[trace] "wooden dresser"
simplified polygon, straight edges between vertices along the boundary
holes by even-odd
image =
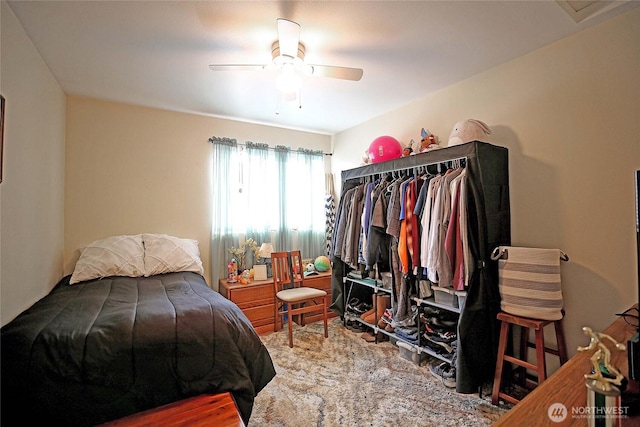
[[[227,283],[226,279],[219,279],[219,291],[223,296],[237,304],[251,322],[258,334],[262,334],[274,331],[274,288],[272,279],[257,281],[253,281],[249,284]],[[304,285],[306,286],[324,290],[331,296],[331,270],[314,275],[309,276],[304,279]],[[322,315],[311,315],[305,318],[306,323],[317,321],[322,319]],[[335,313],[329,310],[329,317],[336,317]]]

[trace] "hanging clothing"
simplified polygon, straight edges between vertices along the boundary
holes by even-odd
[[[453,271],[452,287],[457,290],[464,290],[464,265],[463,244],[461,236],[460,209],[460,193],[461,175],[452,181],[451,186],[451,209],[448,227],[445,238],[445,250]]]
[[[352,187],[343,191],[338,210],[337,216],[338,220],[333,239],[333,257],[342,259],[348,218],[353,200],[353,195],[355,191],[356,187]]]
[[[386,271],[389,264],[388,250],[389,244],[385,230],[387,225],[386,222],[387,200],[384,195],[390,183],[388,180],[381,180],[372,193],[372,203],[371,218],[369,224],[369,237],[367,249],[366,269],[370,271],[374,269],[374,265],[381,263],[378,270]]]
[[[414,276],[417,274],[417,270],[419,265],[420,233],[418,218],[414,213],[414,206],[415,206],[418,194],[418,179],[414,179],[407,185],[406,206],[405,220],[407,224],[407,247],[410,258],[410,267]]]
[[[326,242],[325,246],[326,250],[325,255],[330,256],[331,255],[332,241],[334,233],[334,229],[336,220],[336,210],[335,201],[334,197],[332,193],[327,193],[325,200],[325,214],[326,218],[325,231]]]
[[[343,261],[352,268],[357,269],[358,265],[359,243],[361,239],[361,230],[362,232],[361,221],[363,206],[365,185],[356,186],[351,206],[351,211],[348,216],[348,222],[346,230],[345,243],[343,251]]]

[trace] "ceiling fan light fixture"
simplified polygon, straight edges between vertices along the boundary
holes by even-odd
[[[305,48],[302,43],[298,43],[298,47],[296,57],[286,54],[282,53],[279,41],[275,41],[272,45],[272,60],[273,64],[277,66],[281,66],[284,64],[293,64],[299,66],[304,65],[305,52]]]
[[[300,90],[302,82],[299,74],[296,69],[291,63],[287,65],[283,66],[276,80],[276,86],[279,91],[284,94],[292,94],[296,93]]]
[[[280,17],[277,21],[278,29],[278,40],[272,43],[271,49],[272,59],[271,63],[262,65],[252,64],[213,64],[208,67],[214,71],[236,71],[261,70],[280,71],[280,75],[277,79],[276,84],[280,93],[297,94],[299,102],[302,75],[315,76],[356,81],[362,79],[363,69],[326,65],[310,65],[305,63],[306,48],[300,41],[300,24]]]

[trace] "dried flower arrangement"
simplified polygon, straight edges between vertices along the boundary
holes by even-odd
[[[247,251],[250,250],[253,254],[253,258],[254,262],[258,262],[260,259],[259,253],[260,251],[260,247],[254,239],[250,238],[242,243],[238,248],[233,247],[227,251],[235,257],[238,262],[239,267],[240,271],[244,271],[247,267],[246,266],[246,259]]]

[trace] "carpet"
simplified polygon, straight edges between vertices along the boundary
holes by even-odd
[[[428,367],[430,362],[437,359],[429,357],[420,366],[401,357],[397,346],[390,342],[368,343],[358,333],[344,327],[339,317],[329,321],[329,338],[324,340],[322,322],[317,322],[301,327],[294,324],[294,348],[288,348],[287,329],[261,336],[272,357],[277,375],[256,397],[249,427],[277,426],[289,427],[376,426],[489,426],[507,411],[508,406],[497,407],[491,404],[491,384],[484,385],[481,398],[477,394],[460,394],[445,386],[440,379],[431,374]]]

